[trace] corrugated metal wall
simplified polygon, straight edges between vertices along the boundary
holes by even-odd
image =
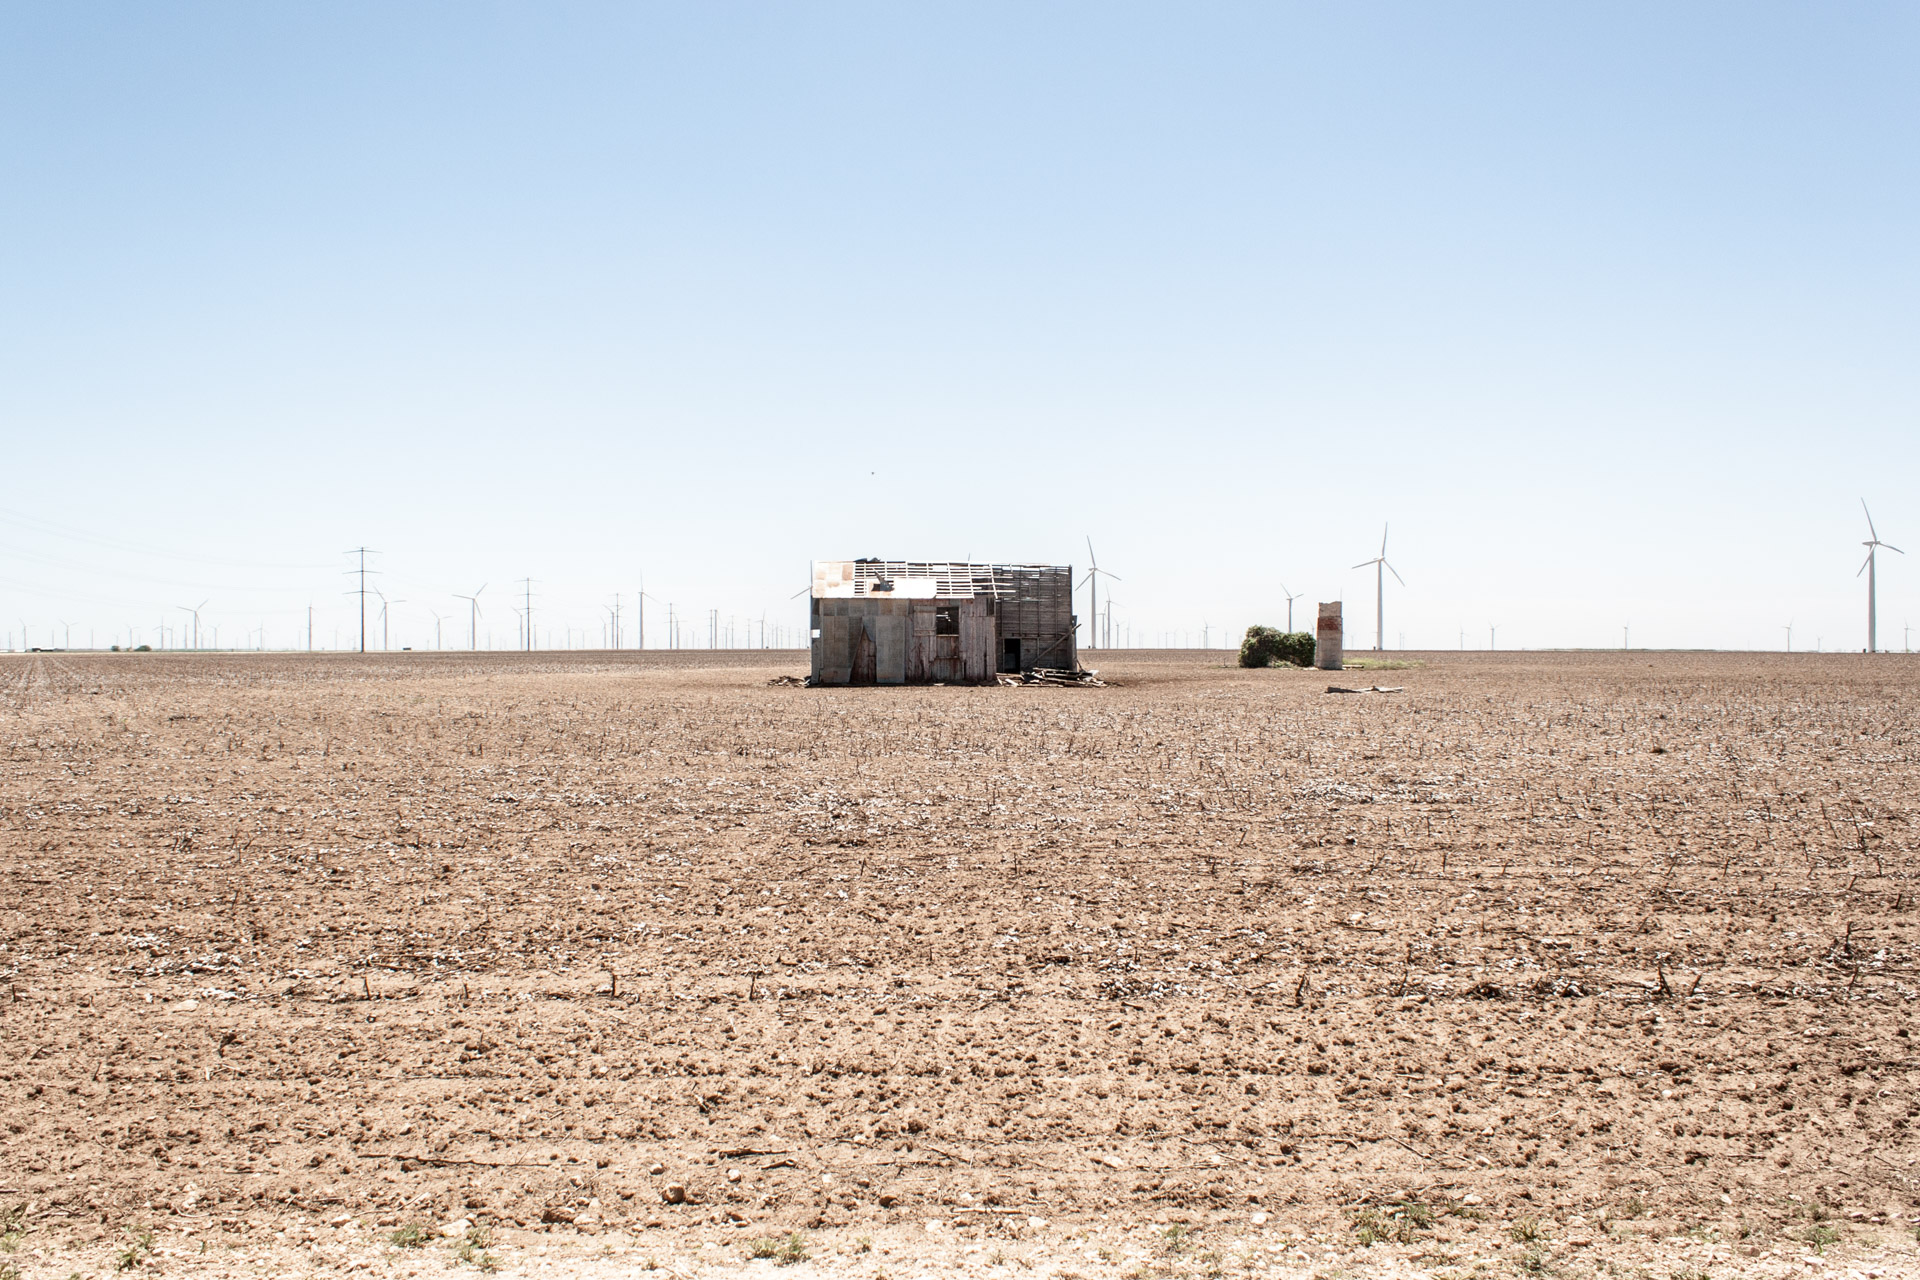
[[[866,598],[814,599],[812,626],[818,633],[812,645],[812,676],[821,684],[875,684],[984,682],[993,678],[996,637],[988,600],[948,601]],[[940,634],[935,616],[942,607],[958,613],[956,634]]]

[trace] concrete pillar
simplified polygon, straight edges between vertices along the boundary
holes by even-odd
[[[1317,669],[1338,671],[1343,669],[1343,637],[1342,604],[1337,601],[1319,603],[1314,664]]]

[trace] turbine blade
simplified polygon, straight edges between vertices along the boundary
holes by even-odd
[[[1367,560],[1350,567],[1357,568],[1366,567],[1376,562],[1373,560]]]
[[[1877,542],[1877,531],[1874,527],[1870,512],[1863,498],[1862,497],[1863,514],[1864,512],[1869,524],[1870,534]]]
[[[1383,559],[1386,548],[1388,532],[1389,526],[1383,522],[1383,536],[1380,555]]]
[[[1856,573],[1856,577],[1860,576],[1865,573],[1868,567],[1872,562],[1874,557],[1871,551],[1868,557],[1864,560]]]
[[[1091,543],[1090,536],[1086,538],[1089,549],[1090,563],[1097,568],[1097,558],[1094,553],[1093,547]]]
[[[1893,544],[1880,543],[1879,545],[1900,554],[1906,554],[1901,549],[1892,545]]]
[[[1390,563],[1383,560],[1382,562],[1390,573],[1391,571],[1402,586],[1406,585],[1404,580],[1393,567]]]

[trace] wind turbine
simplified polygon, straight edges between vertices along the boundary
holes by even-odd
[[[1287,603],[1288,615],[1287,629],[1290,634],[1293,630],[1293,601],[1301,597],[1302,593],[1291,593],[1284,583],[1281,583],[1282,591]]]
[[[1089,548],[1090,566],[1085,582],[1090,591],[1089,638],[1089,648],[1098,648],[1098,627],[1099,613],[1098,590],[1098,577],[1103,576],[1119,580],[1119,576],[1099,568],[1089,535],[1086,542]]]
[[[442,646],[442,626],[443,618],[436,611],[429,609],[430,615],[434,618],[436,626],[436,651],[440,650]]]
[[[636,593],[636,650],[644,650],[645,644],[644,606],[646,600],[651,599],[657,604],[668,603],[671,609],[671,602],[664,602],[642,589]],[[811,590],[810,586],[805,590]]]
[[[1882,547],[1900,554],[1905,554],[1900,549],[1878,539],[1869,511],[1862,498],[1863,510],[1869,523],[1870,539],[1862,543],[1868,548],[1868,555],[1856,577],[1863,573],[1868,576],[1869,594],[1867,648],[1869,653],[1877,652],[1877,610],[1876,555],[1878,549]]]
[[[1351,567],[1360,568],[1369,565],[1376,567],[1376,651],[1384,651],[1384,572],[1394,572],[1396,579],[1404,586],[1404,580],[1385,559],[1388,526],[1383,525],[1383,538],[1379,556]]]
[[[1489,623],[1490,646],[1489,644],[1490,651],[1497,648],[1497,625]]]
[[[470,649],[477,650],[477,620],[479,613],[477,602],[478,596],[484,591],[486,584],[484,583],[470,595],[461,595],[455,592],[455,598],[464,599],[470,603]]]
[[[389,604],[405,603],[403,599],[397,598],[390,602],[376,587],[374,592],[381,602],[380,615],[382,646],[382,652],[389,651]]]
[[[1792,653],[1791,642],[1793,626],[1791,622],[1783,628],[1786,634],[1786,652]]]
[[[208,601],[204,599],[198,606],[175,606],[191,614],[193,618],[193,648],[198,650],[200,641],[199,637],[200,611]]]

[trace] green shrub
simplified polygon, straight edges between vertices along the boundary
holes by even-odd
[[[1278,663],[1303,667],[1312,666],[1315,638],[1309,633],[1299,632],[1285,633],[1273,628],[1256,625],[1248,628],[1240,650],[1239,665],[1243,667],[1262,668]]]
[[[144,1259],[154,1251],[154,1234],[151,1229],[142,1227],[129,1228],[132,1239],[130,1243],[115,1253],[115,1266],[117,1270],[131,1270],[139,1266]]]
[[[422,1248],[433,1238],[426,1227],[418,1223],[409,1223],[401,1226],[391,1232],[388,1238],[392,1244],[404,1248]]]
[[[1805,1229],[1802,1236],[1803,1240],[1814,1248],[1816,1254],[1824,1254],[1825,1247],[1838,1242],[1841,1236],[1835,1228],[1824,1225],[1815,1225]]]
[[[747,1247],[749,1257],[756,1259],[770,1259],[782,1265],[789,1265],[805,1261],[810,1257],[804,1235],[796,1231],[785,1237],[772,1237],[749,1240]]]
[[[1421,1233],[1431,1228],[1436,1216],[1431,1206],[1419,1201],[1404,1201],[1377,1207],[1363,1208],[1352,1215],[1351,1226],[1360,1244],[1367,1247],[1384,1240],[1408,1244],[1414,1243]]]

